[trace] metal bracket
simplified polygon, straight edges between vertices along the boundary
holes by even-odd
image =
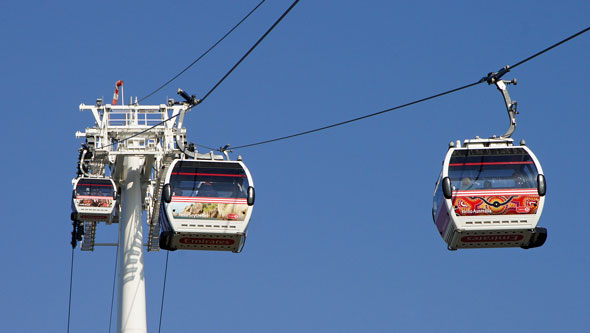
[[[201,99],[197,99],[195,95],[188,95],[186,92],[179,88],[177,92],[177,94],[183,97],[187,103],[191,105],[191,106],[195,106],[201,103]]]
[[[485,81],[489,84],[495,84],[498,90],[501,92],[504,99],[509,118],[510,123],[509,128],[505,134],[500,137],[503,138],[510,138],[515,130],[516,126],[516,114],[518,114],[517,109],[517,102],[511,100],[510,96],[507,89],[507,85],[510,84],[516,85],[518,81],[514,78],[512,81],[501,80],[501,77],[510,71],[510,66],[506,66],[495,73],[488,73],[487,77],[482,78],[482,81]]]
[[[75,248],[78,242],[82,241],[84,232],[84,227],[82,222],[72,217],[72,225],[73,229],[71,233],[72,238],[70,243],[73,249]]]
[[[214,155],[212,151],[208,154],[201,154],[194,148],[194,144],[192,143],[185,146],[184,137],[181,135],[180,128],[184,120],[185,113],[203,101],[201,99],[197,99],[194,94],[190,96],[181,89],[178,89],[178,94],[183,97],[186,101],[185,105],[186,107],[180,110],[178,117],[177,125],[178,127],[176,137],[176,143],[181,152],[187,157],[194,159],[208,159],[213,160],[218,159],[222,159],[222,157],[218,155]],[[229,161],[229,158],[227,152],[220,149],[219,151],[223,152]],[[226,150],[229,146],[228,144]]]
[[[185,107],[187,108],[182,108],[179,113],[177,121],[178,127],[176,133],[176,144],[182,153],[191,158],[195,158],[195,154],[194,150],[192,151],[186,147],[185,148],[184,142],[184,138],[181,134],[181,130],[180,129],[183,123],[185,114],[188,109],[189,111],[189,107]],[[180,88],[179,90],[179,95],[181,92],[185,94]]]
[[[230,145],[228,144],[227,144],[223,147],[221,147],[217,150],[224,154],[226,158],[226,160],[230,160],[228,152],[230,153],[233,151],[229,149]]]

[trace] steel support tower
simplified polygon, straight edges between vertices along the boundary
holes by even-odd
[[[118,250],[118,332],[125,333],[147,332],[144,262],[143,257],[144,236],[142,218],[142,211],[147,211],[148,220],[147,251],[159,251],[159,229],[158,216],[163,178],[170,163],[183,154],[186,132],[182,125],[184,114],[191,106],[187,103],[179,103],[169,100],[167,104],[144,106],[135,103],[131,105],[104,105],[100,98],[95,105],[80,105],[80,111],[91,111],[95,121],[95,126],[82,132],[76,132],[76,137],[86,139],[81,149],[79,168],[85,177],[109,177],[114,180],[120,194],[119,204],[112,222],[119,223]],[[96,222],[84,222],[85,229],[81,249],[88,252],[94,250],[96,229]]]

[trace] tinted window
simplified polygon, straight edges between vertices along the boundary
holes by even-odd
[[[456,150],[452,155],[449,166],[449,176],[451,179],[453,187],[459,190],[499,189],[522,188],[536,188],[536,183],[537,169],[532,159],[524,149],[520,148],[509,148],[507,149],[488,149]]]
[[[113,197],[114,190],[111,181],[103,179],[91,179],[83,178],[78,181],[76,188],[76,194],[86,196],[96,196]]]
[[[235,163],[225,163],[185,162],[179,162],[172,172],[170,182],[173,196],[209,197],[232,198],[246,198],[249,183],[245,172],[239,164]]]

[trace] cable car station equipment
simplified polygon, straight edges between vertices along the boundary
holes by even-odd
[[[242,161],[230,161],[226,150],[223,155],[201,154],[190,147],[186,148],[186,130],[182,125],[185,113],[198,103],[198,99],[179,90],[179,94],[185,98],[186,102],[176,102],[170,98],[167,104],[139,106],[137,102],[125,105],[104,104],[101,98],[93,105],[80,104],[80,111],[91,111],[96,126],[76,133],[76,137],[86,139],[79,151],[77,177],[73,179],[72,206],[72,247],[82,240],[82,251],[93,251],[96,246],[114,244],[95,244],[98,223],[119,226],[118,252],[118,332],[147,332],[143,260],[143,236],[142,213],[147,211],[147,251],[159,251],[161,247],[165,249],[221,250],[239,252],[243,247],[254,200],[253,182],[250,173]],[[190,205],[179,212],[175,211],[182,205]],[[193,189],[193,193],[174,192]],[[217,193],[207,192],[208,186]],[[163,196],[164,184],[168,192]]]

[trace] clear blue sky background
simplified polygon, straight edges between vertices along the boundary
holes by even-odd
[[[200,331],[231,332],[528,332],[585,331],[588,327],[590,262],[588,258],[588,156],[590,32],[517,68],[505,77],[519,79],[509,90],[520,111],[515,139],[525,138],[544,166],[549,192],[540,225],[549,228],[548,242],[538,250],[499,249],[447,251],[431,219],[432,192],[449,141],[504,133],[509,123],[501,96],[493,86],[481,85],[448,96],[352,124],[295,139],[238,151],[253,173],[258,197],[243,253],[171,252],[161,332]],[[111,99],[116,79],[125,80],[125,97],[146,95],[194,60],[259,2],[255,0],[211,1],[37,1],[0,3],[0,104],[2,116],[3,231],[0,306],[3,332],[62,332],[66,331],[70,266],[70,198],[79,144],[73,133],[94,125],[92,115],[78,112],[79,103],[93,104],[96,98]],[[189,113],[185,123],[190,141],[215,147],[229,143],[235,146],[285,135],[368,114],[470,83],[505,65],[513,64],[590,25],[590,1],[307,1],[303,0],[252,54],[204,103]],[[76,251],[72,304],[71,332],[108,332],[116,248],[99,248],[91,253]],[[205,59],[172,84],[145,103],[162,104],[180,87],[199,96],[209,90],[292,2],[270,0]],[[145,254],[148,331],[157,332],[166,252]],[[116,241],[116,226],[99,226],[97,241]]]

